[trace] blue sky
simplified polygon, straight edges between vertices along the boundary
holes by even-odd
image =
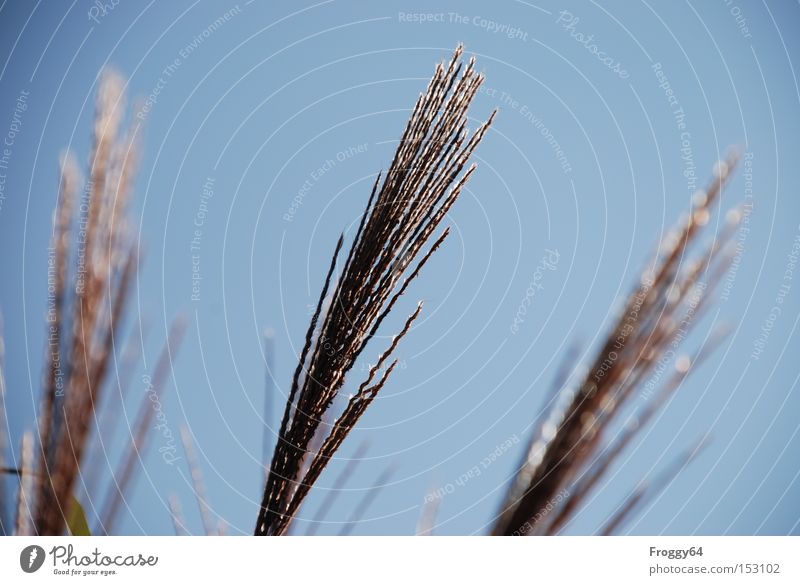
[[[797,3],[673,2],[357,2],[195,2],[95,4],[76,0],[73,4],[5,2],[0,9],[0,134],[13,134],[0,213],[1,263],[0,300],[5,320],[11,444],[31,425],[41,375],[47,251],[59,153],[68,146],[86,161],[98,71],[111,65],[127,77],[131,103],[141,113],[144,151],[134,205],[146,260],[136,284],[128,323],[145,320],[150,328],[122,423],[107,451],[113,467],[171,320],[182,313],[191,323],[162,405],[174,434],[185,422],[194,435],[213,513],[233,533],[251,533],[261,489],[262,430],[274,428],[335,240],[362,212],[375,173],[388,165],[410,109],[438,62],[461,41],[486,73],[486,82],[471,111],[475,126],[498,107],[498,119],[475,157],[480,167],[448,219],[453,235],[415,283],[367,355],[373,360],[420,298],[427,303],[422,317],[398,349],[402,363],[307,501],[296,531],[303,533],[335,478],[364,440],[370,447],[318,532],[336,534],[386,468],[395,470],[354,532],[358,534],[411,534],[426,492],[451,484],[439,510],[438,534],[484,534],[561,359],[575,341],[586,363],[653,247],[677,219],[730,144],[739,146],[749,157],[748,178],[741,168],[721,202],[724,211],[752,195],[753,211],[732,285],[685,346],[694,348],[717,322],[731,323],[733,332],[625,456],[567,532],[592,533],[641,477],[657,472],[707,430],[714,440],[703,454],[627,529],[636,534],[797,534],[800,511],[797,363],[798,284],[785,279],[800,226],[795,160],[799,152]],[[120,527],[125,533],[167,534],[172,531],[166,497],[179,496],[193,533],[202,530],[185,465],[167,465],[156,451],[163,439],[155,433]],[[276,392],[271,418],[263,416],[266,365],[262,340],[266,328],[274,330]],[[559,252],[556,269],[545,271],[526,317],[514,333],[510,325],[547,250]],[[503,454],[466,483],[457,479],[499,448]],[[772,326],[757,358],[752,353],[767,321]],[[785,283],[790,287],[774,320],[776,298]],[[21,93],[28,108],[13,120]],[[193,294],[193,266],[202,274]],[[200,221],[199,250],[191,248]]]

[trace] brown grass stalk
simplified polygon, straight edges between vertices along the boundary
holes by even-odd
[[[5,470],[7,467],[7,456],[9,437],[9,430],[7,418],[6,403],[5,349],[4,326],[2,314],[0,312],[0,470]],[[5,475],[5,471],[0,471],[0,536],[5,536],[11,534],[12,530],[11,522],[6,513],[7,508],[10,504],[6,488]]]
[[[385,488],[388,482],[395,473],[397,469],[396,464],[390,463],[382,472],[375,481],[373,485],[368,489],[357,504],[347,522],[341,528],[339,532],[339,536],[346,536],[351,534],[354,529],[363,518],[372,503]]]
[[[168,504],[175,534],[177,536],[183,536],[188,535],[187,525],[182,511],[182,507],[179,499],[175,494],[171,494],[168,499]]]
[[[32,511],[33,511],[32,500],[34,481],[34,472],[33,468],[34,454],[33,432],[27,430],[22,437],[20,453],[19,482],[18,503],[16,513],[16,528],[15,533],[19,536],[27,536],[33,534]]]
[[[150,381],[151,387],[143,394],[140,407],[134,425],[132,440],[113,479],[112,484],[106,497],[101,523],[96,532],[110,535],[115,526],[124,497],[131,485],[138,462],[142,461],[147,449],[152,431],[152,421],[155,414],[154,402],[162,400],[168,377],[172,370],[173,360],[181,344],[187,325],[187,319],[180,317],[173,320],[167,339],[156,364]]]
[[[129,333],[121,358],[121,364],[114,380],[116,388],[116,393],[112,394],[103,408],[96,427],[94,439],[90,444],[86,458],[87,462],[82,477],[84,484],[84,490],[88,497],[96,493],[104,469],[109,469],[108,454],[107,449],[111,446],[114,434],[117,429],[118,421],[133,381],[136,367],[141,357],[141,348],[145,337],[147,328],[137,324]]]
[[[598,533],[605,536],[619,533],[621,527],[628,521],[648,502],[653,500],[669,486],[675,479],[709,444],[705,439],[699,441],[691,448],[682,454],[666,469],[662,471],[656,479],[651,482],[643,479],[637,485],[633,491],[617,509]]]
[[[192,437],[190,431],[184,423],[180,429],[180,435],[186,457],[187,465],[189,469],[195,498],[196,499],[204,530],[205,535],[210,535],[215,532],[214,521],[208,503],[208,497],[203,476]]]
[[[433,536],[440,507],[443,498],[435,497],[426,497],[423,502],[418,519],[415,531],[415,535],[420,536]],[[434,493],[439,486],[432,484],[428,491],[429,494]]]

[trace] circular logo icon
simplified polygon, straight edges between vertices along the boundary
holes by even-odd
[[[20,555],[20,565],[22,570],[27,573],[33,573],[40,569],[45,560],[45,552],[43,548],[37,545],[30,545],[23,549]]]

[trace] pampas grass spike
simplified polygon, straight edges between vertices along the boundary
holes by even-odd
[[[475,167],[465,167],[491,123],[494,114],[470,136],[466,128],[467,110],[484,78],[474,70],[474,57],[464,68],[461,63],[463,48],[459,45],[448,65],[440,62],[426,91],[418,98],[386,175],[378,174],[338,278],[333,276],[345,237],[339,237],[295,372],[273,456],[255,531],[257,535],[284,535],[296,511],[332,456],[385,383],[396,362],[382,368],[423,307],[420,304],[354,394],[316,453],[310,453],[310,445],[354,364],[427,261],[449,234],[445,229],[411,271],[407,271],[457,199]]]
[[[548,413],[532,439],[525,458],[510,486],[493,529],[493,534],[546,534],[559,529],[570,517],[582,500],[640,427],[636,426],[621,442],[607,449],[605,436],[622,408],[641,385],[670,346],[679,343],[704,314],[716,287],[730,263],[729,244],[738,224],[735,214],[725,224],[722,230],[694,261],[690,260],[692,245],[709,220],[711,207],[719,197],[738,161],[738,153],[732,151],[726,160],[715,167],[713,179],[706,189],[695,196],[692,209],[665,239],[642,275],[640,284],[627,299],[619,316],[585,376],[575,389],[563,391],[556,405]],[[545,522],[540,520],[547,515],[540,513],[568,486],[569,493]],[[681,378],[666,383],[666,389],[656,401],[657,408],[679,385]],[[654,410],[645,408],[641,422],[646,423]]]
[[[137,162],[137,146],[134,135],[120,136],[124,98],[122,77],[108,69],[101,77],[96,102],[96,113],[88,182],[85,187],[80,205],[76,204],[79,180],[74,158],[67,156],[63,158],[59,198],[54,218],[53,241],[55,273],[53,277],[54,289],[42,405],[39,415],[39,440],[40,450],[35,525],[39,534],[63,534],[90,434],[90,423],[96,420],[96,410],[115,343],[115,331],[119,328],[127,298],[128,288],[136,267],[136,260],[127,225],[127,205]],[[73,289],[67,290],[71,249],[73,210],[79,210],[81,217],[81,237],[74,252]]]

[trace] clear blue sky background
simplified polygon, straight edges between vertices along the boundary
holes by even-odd
[[[752,154],[753,216],[730,295],[711,312],[686,347],[695,347],[716,321],[732,323],[734,331],[718,353],[694,375],[603,484],[567,533],[593,533],[638,480],[661,469],[709,429],[714,442],[628,529],[633,533],[780,534],[800,532],[797,328],[800,287],[796,277],[759,359],[750,356],[783,281],[791,246],[800,233],[797,160],[800,144],[796,64],[800,58],[798,3],[656,2],[347,2],[121,2],[91,21],[92,2],[4,2],[0,8],[0,134],[6,136],[20,91],[30,92],[20,131],[14,140],[0,217],[0,301],[6,322],[9,427],[15,448],[23,431],[31,427],[42,367],[47,246],[56,194],[58,154],[68,145],[86,161],[98,71],[111,64],[129,79],[128,95],[146,97],[165,79],[144,127],[145,149],[134,202],[146,255],[130,316],[151,323],[123,422],[107,452],[114,466],[170,320],[182,312],[191,322],[163,403],[173,434],[187,422],[197,444],[213,513],[234,533],[252,532],[261,488],[262,430],[274,427],[335,239],[362,211],[374,173],[388,165],[407,115],[438,61],[463,41],[488,78],[471,112],[476,124],[499,106],[500,115],[477,155],[480,168],[448,220],[454,234],[404,299],[383,333],[390,336],[419,298],[426,300],[424,316],[398,350],[406,367],[398,369],[302,509],[303,519],[312,518],[333,480],[363,440],[371,445],[319,532],[336,534],[387,467],[396,470],[353,532],[360,534],[412,534],[425,493],[452,484],[440,507],[438,534],[485,533],[561,358],[572,341],[581,341],[585,363],[656,242],[687,207],[691,193],[679,130],[652,64],[659,63],[682,107],[699,187],[730,144]],[[166,465],[155,450],[165,441],[156,431],[120,528],[126,533],[171,533],[167,496],[178,494],[193,532],[202,531],[185,465]],[[509,327],[546,248],[560,251],[558,269],[548,272],[517,335]],[[205,181],[215,182],[202,233],[200,301],[193,301],[191,239]],[[275,394],[271,416],[263,419],[265,364],[261,333],[275,329]],[[520,441],[462,486],[456,480],[509,439]],[[628,73],[620,77],[572,36],[593,35],[593,43]],[[741,170],[721,202],[726,209],[744,199],[745,184]],[[312,183],[290,223],[283,218],[305,180]],[[536,116],[563,151],[562,161],[530,117]],[[442,14],[436,22],[412,23],[400,13]],[[558,19],[562,9],[579,19],[570,31]],[[214,21],[237,5],[229,20],[203,37]],[[388,339],[383,336],[368,352],[373,361]],[[493,29],[520,29],[512,38]],[[170,76],[162,71],[179,59]]]

